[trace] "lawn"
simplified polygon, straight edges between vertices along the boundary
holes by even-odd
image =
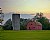
[[[16,31],[12,31],[8,30],[10,31],[7,30],[5,31],[0,31],[0,40],[50,40],[50,30],[32,30],[34,31],[30,30],[24,30]]]

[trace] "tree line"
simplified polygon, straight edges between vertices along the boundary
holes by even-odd
[[[37,18],[36,16],[38,15],[36,15],[33,17],[39,19],[37,21],[41,23],[42,25],[42,30],[50,30],[50,24],[49,20],[45,17],[42,16],[42,18]],[[2,25],[3,29],[4,30],[13,30],[12,23],[11,19],[8,19],[4,25],[3,27]],[[20,30],[26,30],[27,29],[25,24],[26,24],[29,19],[26,19],[20,18]]]

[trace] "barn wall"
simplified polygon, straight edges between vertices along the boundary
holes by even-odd
[[[34,22],[29,22],[27,25],[27,30],[42,30],[42,25],[38,24],[38,25]],[[31,24],[32,24],[32,25],[31,26]]]

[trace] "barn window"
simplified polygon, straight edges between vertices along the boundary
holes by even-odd
[[[32,24],[31,23],[31,25],[32,25]]]
[[[35,28],[34,26],[33,28]]]
[[[30,27],[29,28],[31,31]]]

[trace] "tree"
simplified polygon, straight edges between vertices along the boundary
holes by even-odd
[[[45,17],[43,17],[37,20],[42,24],[42,29],[45,30],[49,30],[47,29],[49,26],[49,20]]]
[[[20,21],[20,30],[26,30],[26,26],[25,26],[27,19],[25,19],[21,18]]]
[[[8,19],[4,25],[3,29],[6,30],[12,30],[13,29],[12,24],[12,23],[11,19]]]

